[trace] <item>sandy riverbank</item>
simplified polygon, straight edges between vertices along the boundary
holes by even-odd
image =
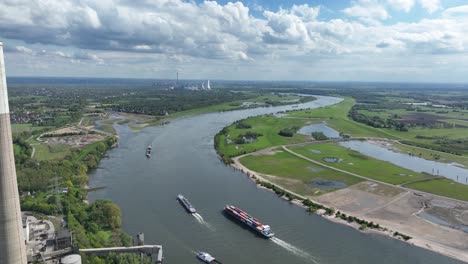
[[[396,231],[413,237],[407,243],[426,249],[466,262],[468,262],[468,233],[433,223],[418,217],[416,213],[422,211],[419,206],[423,205],[436,197],[427,197],[421,198],[407,191],[395,192],[395,196],[384,197],[380,197],[376,193],[368,192],[365,187],[371,183],[374,189],[376,183],[366,182],[344,189],[316,197],[306,197],[286,189],[267,179],[265,175],[256,172],[249,169],[240,163],[239,159],[244,156],[240,156],[233,159],[232,167],[241,171],[255,181],[255,179],[273,184],[295,195],[301,199],[308,199],[315,203],[331,208],[351,216],[354,216],[367,221],[377,223],[386,230],[366,229],[363,231],[359,230],[360,225],[356,223],[350,223],[334,216],[325,215],[323,211],[319,210],[316,213],[333,222],[346,225],[365,233],[373,233],[382,235],[396,239],[403,240],[392,236]],[[297,200],[293,200],[292,203],[305,209],[309,209]],[[369,204],[362,206],[364,200],[378,201],[373,204]]]

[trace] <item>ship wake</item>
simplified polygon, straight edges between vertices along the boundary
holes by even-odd
[[[270,238],[271,241],[281,247],[287,250],[295,255],[302,257],[311,261],[313,261],[311,263],[319,264],[319,262],[313,256],[306,252],[294,246],[289,243],[282,240],[276,237],[272,237],[274,238]]]
[[[213,229],[210,224],[207,223],[200,214],[196,213],[192,214],[192,217],[193,215],[195,219],[201,224],[209,228],[209,229]]]
[[[196,220],[203,224],[206,223],[201,215],[197,213],[193,213],[192,215],[196,218]]]

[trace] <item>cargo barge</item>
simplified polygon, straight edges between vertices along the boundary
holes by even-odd
[[[196,213],[196,209],[191,205],[187,198],[186,198],[181,194],[180,193],[177,197],[177,199],[185,209],[186,209],[188,213],[192,214]]]
[[[271,230],[270,226],[262,224],[259,220],[249,215],[249,214],[242,210],[234,206],[228,205],[226,205],[224,209],[227,213],[238,220],[242,223],[246,225],[253,230],[262,236],[266,238],[271,238],[275,235],[274,234]]]

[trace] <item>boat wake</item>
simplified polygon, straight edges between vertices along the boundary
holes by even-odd
[[[195,217],[194,218],[201,224],[204,225],[210,229],[212,229],[213,231],[213,229],[210,224],[207,223],[200,214],[196,213],[195,213],[191,215]]]
[[[198,221],[203,224],[204,223],[206,223],[201,215],[197,213],[194,213],[192,214],[197,220]]]
[[[312,261],[311,263],[319,264],[319,263],[313,256],[306,252],[276,237],[272,237],[274,238],[270,238],[271,241],[281,247],[287,250],[296,255],[307,259]]]

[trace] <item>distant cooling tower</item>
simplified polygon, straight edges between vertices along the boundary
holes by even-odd
[[[3,45],[0,41],[0,264],[27,264],[26,260],[25,241],[23,236],[22,223],[16,173],[13,148],[11,127],[10,120],[7,90],[3,49]]]

